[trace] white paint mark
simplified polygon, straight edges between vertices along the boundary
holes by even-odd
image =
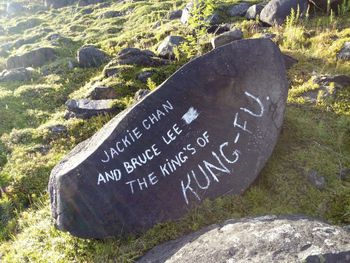
[[[188,111],[182,116],[182,118],[185,122],[188,125],[194,121],[194,120],[198,118],[199,114],[197,110],[192,107],[190,107]]]
[[[235,145],[237,143],[240,137],[240,133],[239,132],[236,136],[236,137],[234,141]]]
[[[246,90],[245,95],[255,100],[258,104],[260,108],[260,113],[254,113],[248,109],[246,108],[241,107],[240,109],[249,114],[252,116],[257,117],[262,117],[264,112],[264,107],[259,98],[254,96],[248,92]]]
[[[266,100],[270,100],[269,95],[268,97],[267,95]]]

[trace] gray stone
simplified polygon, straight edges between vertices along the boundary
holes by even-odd
[[[92,5],[102,3],[106,1],[104,0],[79,0],[77,4],[77,6],[81,7],[82,6]]]
[[[265,38],[272,39],[276,37],[276,34],[272,33],[263,33],[261,36],[261,38]]]
[[[49,47],[43,47],[41,48],[35,49],[21,55],[16,56],[12,56],[7,59],[7,68],[9,69],[23,67],[39,67],[55,59],[56,59],[56,53],[54,49]]]
[[[6,6],[6,14],[10,16],[17,15],[27,10],[21,3],[15,2],[8,2]]]
[[[322,254],[309,256],[306,258],[305,263],[350,263],[350,249],[349,251],[345,251],[336,253],[331,252],[331,253]]]
[[[350,168],[346,169],[345,167],[345,169],[341,169],[341,172],[340,170],[339,176],[340,180],[350,182]]]
[[[182,17],[182,10],[175,10],[169,13],[169,19],[172,20],[178,19]]]
[[[14,69],[6,70],[6,69],[1,72],[0,75],[0,82],[4,82],[21,81],[29,81],[32,77],[33,73],[33,70],[29,68],[16,68]]]
[[[213,34],[215,35],[219,35],[225,32],[230,31],[231,27],[229,24],[222,24],[220,25],[214,25],[208,28],[207,33]]]
[[[102,14],[97,18],[101,19],[105,19],[119,17],[123,15],[121,12],[117,11],[108,11]]]
[[[264,216],[265,217],[252,218],[237,220],[230,220],[221,225],[212,225],[204,229],[158,246],[151,250],[143,257],[136,262],[139,263],[154,263],[158,262],[177,263],[196,263],[229,262],[241,263],[254,262],[258,263],[263,262],[305,262],[312,263],[321,261],[306,261],[311,255],[331,253],[341,256],[332,258],[348,259],[346,251],[350,251],[350,234],[338,226],[333,226],[315,219],[293,216],[286,217]],[[325,261],[331,263],[344,263],[349,261],[335,261]]]
[[[215,25],[217,25],[221,23],[221,18],[219,14],[217,13],[215,13],[210,15],[205,19],[206,23],[210,26]]]
[[[296,13],[299,6],[301,16],[302,15],[307,11],[308,5],[308,1],[306,0],[270,0],[270,1],[262,10],[260,14],[260,20],[265,23],[271,25],[280,25],[284,23],[286,18],[291,14],[291,10],[294,9]]]
[[[44,0],[44,4],[46,7],[53,8],[61,8],[66,6],[71,5],[77,1],[78,0]]]
[[[118,67],[118,61],[115,59],[113,59],[104,67],[103,72],[103,76],[106,78],[114,76],[118,74],[120,70]]]
[[[257,177],[269,158],[277,141],[282,125],[288,90],[288,85],[283,58],[279,49],[271,40],[265,39],[238,40],[192,60],[181,68],[155,90],[136,104],[115,117],[90,139],[80,144],[54,168],[50,176],[49,189],[53,216],[57,227],[74,235],[87,238],[103,238],[111,236],[143,232],[158,223],[181,218],[192,208],[196,207],[208,198],[212,199],[227,194],[242,194]]]
[[[148,79],[155,74],[154,73],[153,71],[143,71],[145,72],[141,72],[137,77],[137,79],[141,81],[142,82],[147,83]]]
[[[350,60],[350,42],[345,42],[342,48],[337,54],[337,59],[342,60]]]
[[[261,12],[264,7],[264,6],[260,4],[257,4],[250,6],[246,12],[245,18],[254,20],[259,16]]]
[[[165,58],[172,59],[175,57],[174,48],[178,47],[179,45],[185,41],[185,40],[183,37],[179,36],[167,36],[162,42],[159,46],[157,50],[159,56]]]
[[[191,12],[194,6],[194,3],[192,2],[188,2],[190,3],[187,3],[185,7],[182,11],[181,19],[181,23],[186,24],[187,24],[189,19],[190,19],[191,15]]]
[[[67,119],[73,118],[88,119],[95,116],[100,115],[111,114],[116,113],[118,109],[114,107],[113,106],[114,100],[99,100],[81,99],[77,100],[73,99],[71,99],[66,102],[67,109],[68,107],[68,112],[65,117]]]
[[[81,47],[77,52],[77,60],[81,68],[82,67],[98,67],[105,63],[107,63],[109,59],[109,56],[103,51],[99,49],[92,45],[88,45]]]
[[[313,170],[308,173],[307,178],[310,183],[317,188],[317,189],[322,190],[325,188],[326,184],[325,178],[319,175],[316,171]]]
[[[224,33],[215,37],[211,40],[211,42],[213,49],[214,49],[229,43],[233,41],[239,40],[243,38],[243,33],[240,28],[235,28],[230,31]]]
[[[53,134],[57,135],[64,134],[68,132],[68,130],[66,126],[61,124],[55,124],[57,125],[48,126],[47,129]]]
[[[137,102],[144,98],[144,97],[150,93],[150,90],[145,89],[141,89],[137,91],[134,96],[134,100]]]
[[[227,13],[228,15],[233,17],[234,16],[245,16],[246,13],[250,6],[250,4],[246,3],[240,3],[238,4],[233,6],[228,9]]]
[[[329,75],[322,75],[315,78],[314,78],[313,82],[321,86],[330,86],[331,84],[334,85],[335,88],[340,89],[347,87],[350,87],[350,76],[346,75],[333,75],[335,76]]]
[[[164,65],[169,63],[168,61],[157,57],[154,53],[148,50],[141,50],[137,48],[125,48],[119,53],[116,59],[119,64],[124,65],[133,65],[149,67],[154,67]]]
[[[119,96],[118,95],[114,88],[102,86],[93,86],[89,93],[87,97],[93,100],[102,100],[111,99],[115,99]]]

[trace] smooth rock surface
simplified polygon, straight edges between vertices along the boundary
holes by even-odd
[[[323,262],[334,263],[338,262],[345,263],[349,261],[311,261],[313,255],[317,255],[330,253],[334,255],[333,260],[337,258],[346,259],[346,251],[350,251],[350,233],[337,226],[333,226],[315,219],[297,216],[282,217],[270,216],[251,218],[239,220],[230,220],[222,225],[213,225],[197,232],[155,247],[136,263],[154,263],[158,262],[175,263],[201,263],[224,262],[245,263],[250,262],[254,263],[271,262],[306,262],[310,263],[319,262]],[[330,258],[328,255],[324,258]]]
[[[215,37],[211,40],[211,42],[213,49],[224,45],[229,43],[233,41],[239,40],[243,38],[243,34],[242,30],[238,28],[235,28],[230,31],[226,32],[225,32]]]
[[[270,25],[276,25],[274,24],[280,25],[284,23],[286,18],[291,14],[291,10],[294,9],[296,13],[299,5],[300,10],[300,14],[302,14],[306,12],[308,7],[308,1],[306,0],[270,0],[270,1],[262,10],[260,14],[260,19],[261,21]]]
[[[109,114],[116,113],[117,109],[113,107],[113,104],[114,100],[99,100],[81,99],[77,100],[73,99],[71,99],[66,102],[67,109],[68,107],[68,112],[65,117],[66,119],[75,118],[87,119],[98,115]]]
[[[251,19],[252,20],[256,19],[256,17],[260,15],[261,12],[264,7],[264,6],[260,4],[257,4],[250,6],[246,12],[245,16],[247,19]]]
[[[77,52],[77,58],[78,62],[81,67],[98,67],[107,62],[108,62],[109,58],[107,54],[103,51],[99,49],[92,45],[88,45],[80,48]]]
[[[185,41],[185,40],[183,37],[179,36],[167,36],[161,43],[158,48],[157,51],[158,55],[161,57],[165,58],[172,59],[175,57],[174,48],[178,47],[179,45]]]
[[[238,4],[233,6],[229,8],[229,10],[227,12],[228,15],[231,16],[245,16],[246,13],[250,6],[250,4],[246,3],[240,3]]]
[[[342,48],[337,55],[337,59],[342,60],[350,60],[350,42],[345,42]]]
[[[41,48],[35,49],[23,54],[23,55],[16,56],[12,56],[7,59],[7,68],[10,69],[24,67],[39,67],[43,65],[56,58],[55,50],[52,48],[47,47],[43,47]]]
[[[283,58],[279,49],[271,40],[265,39],[239,40],[214,50],[191,61],[181,68],[159,87],[132,107],[119,114],[90,139],[80,144],[53,169],[50,177],[49,188],[53,216],[57,227],[74,235],[86,238],[101,238],[145,231],[157,223],[180,218],[186,214],[190,208],[195,207],[206,198],[214,198],[227,194],[241,194],[256,178],[270,156],[277,141],[282,124],[288,89],[288,85]]]

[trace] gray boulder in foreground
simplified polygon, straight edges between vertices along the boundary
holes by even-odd
[[[306,0],[270,0],[270,1],[261,11],[260,16],[260,20],[265,23],[271,25],[276,25],[274,24],[280,25],[284,23],[286,19],[291,13],[292,9],[294,9],[296,15],[299,6],[300,14],[304,14],[307,10],[308,6],[308,1]]]
[[[334,263],[339,262],[344,263],[349,262],[350,258],[346,262],[346,251],[350,251],[350,233],[340,227],[331,225],[317,220],[304,217],[287,217],[265,216],[263,217],[251,218],[239,220],[230,220],[221,225],[217,224],[208,227],[195,233],[191,234],[155,247],[136,263],[156,263],[160,262],[173,263],[212,263],[214,262],[241,263],[284,262],[282,263],[302,262],[315,263],[313,262]],[[312,261],[312,256],[316,256],[328,253],[334,253],[333,259],[342,257],[343,261]]]
[[[282,125],[288,90],[288,85],[283,57],[278,47],[270,39],[250,39],[235,41],[192,60],[181,68],[155,90],[133,106],[119,114],[97,132],[94,136],[78,145],[52,171],[49,183],[52,213],[57,228],[83,238],[100,238],[144,232],[156,224],[181,218],[208,198],[212,199],[227,194],[242,194],[258,176],[271,154],[277,142]],[[67,105],[70,110],[78,113],[84,101],[70,101]],[[140,54],[140,50],[123,50],[119,56]]]

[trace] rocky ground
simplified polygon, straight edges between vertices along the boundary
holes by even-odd
[[[291,13],[291,8],[296,6],[296,1],[286,1],[278,11],[271,2],[223,0],[204,0],[197,6],[185,1],[139,1],[67,0],[23,1],[0,4],[0,245],[0,262],[105,262],[109,260],[119,262],[133,262],[157,244],[176,238],[205,226],[232,218],[271,214],[283,215],[300,214],[319,218],[342,227],[350,224],[350,30],[349,1],[339,5],[333,0],[328,8],[319,0],[309,7],[307,2],[299,1],[300,7]],[[274,153],[255,184],[241,196],[230,196],[205,201],[203,205],[179,221],[160,224],[142,235],[104,240],[87,240],[76,238],[55,229],[52,222],[46,188],[51,170],[75,145],[91,136],[115,115],[154,89],[181,66],[193,58],[232,41],[260,37],[269,38],[278,44],[285,56],[290,86],[287,109],[282,133]]]

